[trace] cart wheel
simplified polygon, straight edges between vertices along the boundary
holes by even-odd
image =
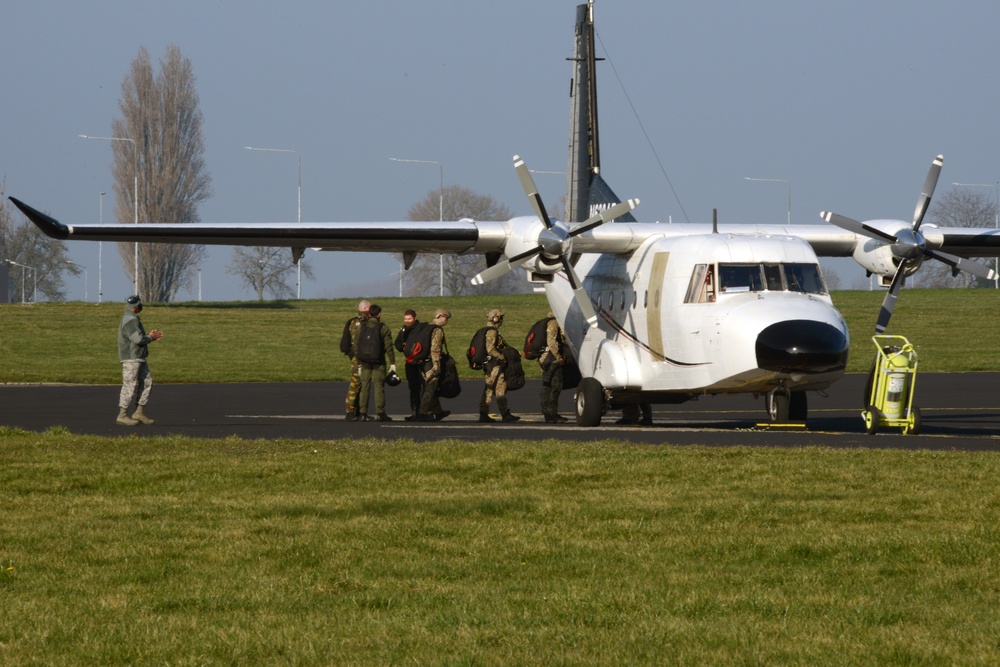
[[[869,405],[867,410],[862,412],[865,423],[867,434],[872,435],[877,433],[881,416],[880,411],[872,405]]]
[[[903,428],[903,434],[906,435],[910,434],[917,435],[921,432],[922,419],[920,409],[912,406],[911,411],[910,419],[907,424]]]

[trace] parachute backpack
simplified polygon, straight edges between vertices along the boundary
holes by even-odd
[[[547,328],[548,324],[555,317],[546,317],[533,324],[525,338],[523,358],[530,360],[537,360],[544,352],[547,348]]]
[[[488,356],[486,350],[486,332],[490,329],[495,329],[495,327],[485,326],[477,330],[473,337],[467,352],[467,357],[470,368],[477,370],[482,370],[487,360]]]
[[[379,364],[384,363],[385,348],[382,333],[383,324],[377,318],[372,318],[362,324],[358,333],[356,353],[356,357],[359,361],[370,364]]]
[[[434,329],[438,325],[422,322],[415,325],[407,337],[403,347],[403,353],[408,364],[421,364],[427,361],[430,357],[431,338]]]

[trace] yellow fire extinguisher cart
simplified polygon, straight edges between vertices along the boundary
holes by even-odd
[[[912,405],[918,361],[913,345],[903,336],[887,335],[875,335],[873,340],[878,352],[868,383],[867,407],[862,414],[868,434],[874,434],[883,426],[901,428],[903,434],[919,434],[921,426],[920,410]]]

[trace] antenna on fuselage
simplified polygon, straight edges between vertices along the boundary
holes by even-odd
[[[714,234],[718,234],[718,221],[717,210],[715,207],[713,210],[713,214],[712,233]]]

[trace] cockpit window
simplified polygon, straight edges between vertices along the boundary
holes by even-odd
[[[762,277],[761,266],[757,264],[719,264],[719,273],[720,291],[723,293],[759,291],[764,290]]]
[[[725,294],[768,291],[788,291],[819,294],[827,293],[818,265],[806,263],[759,264],[745,263],[723,263],[718,265],[718,294]],[[699,303],[714,302],[716,293],[714,277],[716,266],[708,264],[698,264],[694,268],[688,290],[685,299],[685,303]]]
[[[817,293],[822,294],[827,292],[819,271],[818,265],[801,263],[803,264],[784,264],[787,288],[792,291],[799,291],[809,293]]]
[[[685,298],[685,303],[706,303],[715,301],[714,265],[704,264],[696,264],[694,268],[687,292]]]

